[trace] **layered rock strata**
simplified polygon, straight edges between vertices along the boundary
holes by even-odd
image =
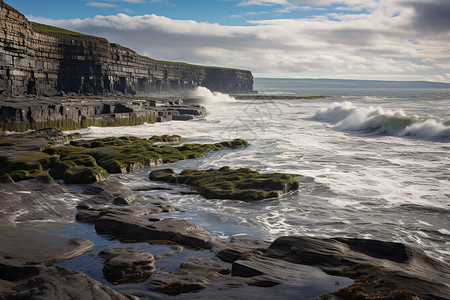
[[[207,67],[178,63],[157,61],[140,55],[131,50],[116,44],[110,44],[106,39],[59,30],[48,29],[48,27],[34,26],[19,12],[0,0],[0,95],[17,94],[24,94],[53,95],[61,91],[79,93],[106,93],[119,92],[131,94],[166,91],[171,91],[199,86],[203,86],[215,91],[230,93],[253,93],[253,78],[250,71],[213,67]]]
[[[126,97],[127,96],[104,98],[92,96],[84,97],[56,97],[52,98],[42,97],[35,98],[21,97],[0,100],[0,130],[7,131],[23,131],[31,129],[37,130],[50,127],[65,130],[70,130],[94,126],[130,126],[139,125],[145,122],[150,123],[177,120],[185,120],[200,119],[206,117],[206,109],[198,105],[185,105],[182,99],[172,98]]]

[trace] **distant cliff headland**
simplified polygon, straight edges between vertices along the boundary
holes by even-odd
[[[1,11],[0,16],[0,95],[55,95],[59,93],[95,94],[116,93],[131,94],[175,91],[198,86],[203,86],[213,91],[238,94],[253,92],[253,77],[250,71],[224,68],[199,66],[182,63],[159,61],[142,56],[131,50],[119,45],[109,43],[106,39],[82,34],[50,26],[30,22],[17,10],[0,0]]]

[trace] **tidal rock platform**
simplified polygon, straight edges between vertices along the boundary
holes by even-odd
[[[84,128],[91,126],[131,126],[143,124],[175,120],[187,120],[200,119],[206,117],[206,109],[199,105],[185,105],[184,100],[180,97],[146,96],[137,97],[129,96],[82,96],[76,95],[68,96],[62,93],[60,97],[18,96],[14,97],[0,97],[0,131],[23,131],[31,129],[36,130],[50,127],[65,130],[70,130]]]

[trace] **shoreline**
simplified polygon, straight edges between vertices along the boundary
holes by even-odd
[[[448,264],[431,258],[417,248],[395,243],[368,240],[336,238],[328,239],[301,237],[282,237],[270,243],[258,240],[235,238],[228,242],[222,241],[197,225],[180,219],[164,218],[164,213],[175,209],[163,203],[146,200],[127,188],[107,179],[86,187],[83,198],[89,203],[78,203],[78,215],[82,209],[102,211],[102,222],[88,214],[76,219],[93,222],[98,233],[104,232],[115,239],[123,237],[123,232],[111,228],[129,228],[130,232],[144,230],[148,225],[157,228],[164,237],[174,236],[175,240],[171,242],[172,247],[213,249],[208,259],[181,259],[185,262],[178,268],[180,261],[175,253],[164,257],[165,260],[173,260],[168,276],[151,276],[145,283],[146,289],[163,291],[167,294],[181,293],[180,299],[190,295],[195,298],[208,298],[209,293],[216,293],[223,290],[227,298],[241,291],[235,287],[250,286],[260,287],[261,296],[269,293],[264,289],[272,289],[278,293],[284,292],[286,297],[291,293],[298,292],[304,282],[298,280],[306,265],[317,267],[331,274],[354,278],[358,284],[349,287],[337,286],[336,290],[340,289],[339,296],[369,292],[379,280],[400,286],[395,289],[391,286],[384,293],[398,292],[393,299],[414,299],[414,295],[431,299],[437,299],[450,293],[448,286],[436,277],[449,278],[450,268]],[[16,194],[21,198],[47,201],[52,198],[47,193],[55,195],[68,192],[63,186],[35,181],[20,182],[24,189]],[[22,270],[29,262],[21,266],[19,261],[6,258],[10,253],[2,256],[1,265],[8,268],[12,265]],[[9,197],[13,190],[17,191],[17,184],[2,184],[3,201]],[[55,268],[42,266],[34,268],[34,273],[41,274],[54,274]],[[126,205],[118,205],[113,203],[119,196],[125,199],[134,199]],[[128,242],[144,242],[148,239],[137,240],[126,233],[124,239]],[[29,273],[23,277],[8,281],[11,286],[29,277]],[[335,299],[337,294],[327,294],[321,299]],[[406,281],[395,272],[406,274],[412,278]],[[10,229],[15,221],[3,217],[7,221]],[[276,286],[291,287],[285,291],[280,291]],[[375,273],[370,280],[361,278]],[[196,228],[185,233],[183,228]],[[167,242],[155,242],[164,247]],[[81,276],[69,272],[66,276]],[[114,293],[102,285],[105,292]],[[322,294],[334,292],[328,288]],[[183,294],[200,291],[204,290],[198,294]],[[418,267],[417,261],[421,261],[422,267]],[[78,241],[82,246],[87,242]],[[134,293],[142,295],[142,290]],[[409,289],[413,283],[414,290]],[[29,256],[34,254],[25,251]],[[21,253],[13,253],[20,257]],[[377,265],[384,266],[380,270]],[[341,279],[333,281],[345,282]],[[182,286],[178,282],[186,282]],[[20,248],[20,242],[15,248]],[[80,253],[86,250],[76,250]],[[73,214],[69,211],[66,216]],[[128,257],[127,260],[137,259]]]

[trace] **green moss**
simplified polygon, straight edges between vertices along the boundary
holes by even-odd
[[[155,123],[156,121],[154,116],[149,115],[147,116],[133,117],[117,119],[113,120],[93,119],[88,119],[84,118],[79,122],[67,119],[59,120],[55,120],[44,122],[0,122],[0,131],[8,131],[23,132],[29,130],[40,130],[46,128],[53,128],[65,131],[74,130],[91,127],[91,126],[102,127],[132,126],[141,125],[145,123]]]
[[[182,137],[178,135],[164,135],[160,136],[153,136],[148,140],[154,143],[157,142],[176,143],[180,142],[182,141]]]
[[[46,182],[50,182],[54,180],[53,179],[47,172],[40,170],[17,170],[9,173],[9,176],[16,182],[24,180],[37,179],[42,180]]]
[[[174,183],[182,183],[194,186],[198,188],[200,194],[211,199],[231,199],[247,201],[251,201],[277,197],[281,194],[287,193],[291,191],[299,189],[299,182],[295,179],[295,175],[278,173],[270,174],[260,174],[259,172],[244,168],[235,170],[228,167],[224,167],[219,169],[213,169],[201,171],[197,170],[185,170],[177,175],[170,169],[165,169],[152,171],[149,176],[150,180],[164,181]]]
[[[88,184],[96,182],[104,179],[108,177],[108,172],[100,167],[93,167],[77,166],[71,168],[64,173],[64,179],[65,183],[70,184]]]
[[[9,174],[3,173],[5,174],[0,174],[0,183],[14,183],[14,181]]]
[[[32,170],[42,170],[42,166],[41,164],[36,162],[36,163],[24,161],[12,161],[2,169],[2,172],[7,173],[14,172],[12,171],[25,170],[27,171]]]
[[[16,144],[10,141],[0,140],[0,147],[5,147],[12,146],[16,145]]]
[[[96,161],[91,155],[85,154],[71,154],[64,156],[65,157],[61,160],[64,162],[65,161],[70,161],[74,163],[79,166],[93,167],[97,167],[98,166]]]
[[[49,173],[54,179],[65,179],[65,173],[71,169],[72,168],[76,167],[76,164],[72,162],[68,161],[64,162],[58,161],[50,168]]]
[[[107,177],[109,173],[121,173],[132,172],[147,167],[163,163],[168,163],[186,159],[201,157],[207,153],[228,148],[232,149],[246,146],[247,142],[239,140],[224,142],[227,147],[220,144],[189,144],[178,147],[174,147],[166,145],[153,145],[158,142],[180,142],[182,137],[165,135],[159,137],[155,136],[147,140],[135,137],[111,137],[89,141],[71,141],[69,145],[45,148],[42,152],[34,151],[25,151],[20,153],[17,160],[9,161],[5,156],[0,156],[0,174],[6,174],[16,181],[33,178],[37,176],[37,171],[46,172],[55,179],[63,180],[68,184],[82,184],[91,183]]]

